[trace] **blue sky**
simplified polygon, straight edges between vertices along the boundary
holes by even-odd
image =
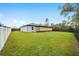
[[[0,22],[6,25],[11,27],[16,26],[17,27],[21,26],[25,24],[31,23],[35,23],[40,24],[40,23],[45,24],[45,18],[48,18],[49,19],[49,23],[58,23],[62,21],[63,20],[64,20],[66,19],[62,16],[60,16],[60,10],[58,10],[58,6],[62,6],[63,4],[58,3],[60,4],[56,3],[48,3],[50,4],[46,3],[34,3],[36,4],[32,3],[27,3],[23,4],[25,3],[14,4],[8,3],[10,4],[7,3],[5,4],[0,4]]]

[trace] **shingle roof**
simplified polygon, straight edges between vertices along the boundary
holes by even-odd
[[[51,27],[51,26],[39,25],[41,24],[30,23],[31,24],[24,25],[20,27],[21,29],[21,27],[30,26],[41,27]]]

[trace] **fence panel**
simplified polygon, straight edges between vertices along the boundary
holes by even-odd
[[[11,32],[11,28],[7,27],[0,27],[0,51],[1,51],[8,37]]]

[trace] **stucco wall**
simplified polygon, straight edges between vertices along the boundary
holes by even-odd
[[[24,32],[32,32],[43,31],[52,31],[52,28],[48,27],[37,27],[33,26],[33,30],[32,31],[32,26],[24,26],[26,27],[22,27],[20,30]]]
[[[33,30],[32,31],[32,26],[24,26],[26,27],[22,27],[20,30],[24,32],[36,32],[36,27],[33,26]]]
[[[37,31],[52,31],[52,28],[46,27],[37,27]]]
[[[20,31],[27,32],[27,27],[23,27],[19,29],[22,30]]]

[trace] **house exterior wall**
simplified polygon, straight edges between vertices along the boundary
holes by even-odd
[[[37,27],[37,31],[52,31],[52,28],[46,27]]]
[[[25,27],[20,28],[21,31],[26,32],[27,32],[27,26]]]
[[[39,27],[31,26],[24,26],[26,27],[22,27],[20,30],[24,32],[32,32],[43,31],[52,31],[52,28],[48,27]],[[32,28],[32,27],[33,27],[33,31]]]
[[[36,32],[36,27],[34,26],[28,26],[27,27],[27,32]],[[33,31],[32,28],[32,27],[33,27]]]
[[[20,30],[24,32],[36,32],[36,27],[35,26],[25,26],[26,27],[22,27]],[[33,27],[33,31],[32,28],[32,27]]]

